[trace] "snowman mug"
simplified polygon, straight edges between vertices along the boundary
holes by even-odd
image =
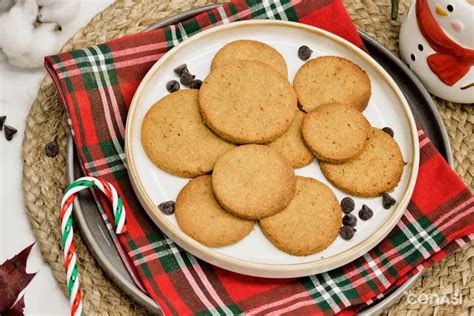
[[[421,80],[425,86],[432,94],[449,101],[460,103],[474,103],[474,0],[414,0],[403,20],[401,25],[399,42],[400,54],[402,58]]]

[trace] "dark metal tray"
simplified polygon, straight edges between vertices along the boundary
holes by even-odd
[[[154,313],[161,313],[159,306],[136,286],[125,267],[115,247],[107,228],[100,215],[99,211],[91,193],[83,191],[74,203],[75,211],[75,219],[84,240],[100,265],[114,282],[126,293],[136,301]],[[364,33],[360,31],[359,32],[370,54],[394,79],[404,94],[409,104],[417,122],[424,130],[440,153],[452,167],[452,155],[447,133],[432,98],[417,78],[406,66],[403,62],[392,54],[384,47]],[[420,275],[418,274],[413,277],[402,286],[385,298],[359,314],[364,315],[371,315],[379,313],[397,301],[407,288],[411,286]],[[69,183],[83,175],[78,163],[72,138],[70,137],[68,142],[67,155],[67,172]],[[179,22],[215,7],[214,4],[185,12],[162,21],[148,30],[151,30]]]

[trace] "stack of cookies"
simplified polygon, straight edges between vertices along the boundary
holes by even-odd
[[[256,41],[240,40],[229,43],[219,50],[213,60],[210,73],[198,89],[178,90],[159,100],[147,113],[142,124],[142,144],[149,158],[160,168],[175,175],[192,178],[179,193],[176,203],[176,219],[181,229],[194,239],[210,247],[222,247],[238,242],[251,232],[257,221],[265,235],[276,247],[290,254],[299,256],[313,254],[326,248],[337,238],[342,222],[342,211],[336,196],[328,186],[312,178],[296,176],[294,170],[308,165],[317,157],[324,175],[335,187],[357,196],[374,196],[391,191],[399,182],[403,168],[403,159],[397,144],[389,134],[372,127],[362,113],[371,97],[371,84],[368,76],[360,67],[342,57],[326,56],[309,60],[298,70],[293,85],[289,82],[286,62],[279,52],[270,46]]]

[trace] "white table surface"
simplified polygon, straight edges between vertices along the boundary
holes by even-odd
[[[18,132],[12,141],[7,142],[2,131],[0,135],[0,264],[19,252],[35,240],[31,230],[24,205],[21,185],[22,171],[21,148],[25,127],[25,120],[35,96],[41,80],[46,73],[42,68],[31,70],[16,68],[10,65],[2,58],[0,62],[0,116],[7,115],[7,124],[17,128]],[[36,245],[32,251],[27,264],[27,272],[38,272],[25,291],[25,313],[32,315],[65,315],[69,314],[68,300],[59,289],[48,265],[44,263]],[[62,38],[64,42],[83,26],[96,14],[114,1],[110,0],[82,0],[80,9],[75,19],[63,27]]]

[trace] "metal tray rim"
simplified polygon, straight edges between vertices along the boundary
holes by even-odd
[[[112,265],[108,263],[108,259],[104,254],[97,243],[88,227],[78,199],[74,203],[75,211],[75,217],[82,235],[87,245],[100,265],[117,285],[135,300],[149,310],[155,313],[162,313],[161,308],[147,295],[132,283],[120,274],[120,272]],[[451,149],[447,133],[441,118],[431,97],[419,80],[400,59],[390,53],[394,61],[415,84],[424,97],[426,102],[430,105],[437,125],[441,128],[440,132],[443,144],[446,148],[447,154],[446,160],[453,167],[453,161]],[[361,315],[371,315],[379,313],[384,309],[396,302],[403,294],[418,278],[423,273],[419,273],[407,281],[403,285],[379,302],[359,313]],[[209,5],[187,11],[166,19],[145,30],[149,31],[184,20],[200,13],[211,9],[217,7],[217,5]],[[69,183],[74,181],[74,168],[76,161],[74,153],[74,144],[71,136],[69,136],[67,148],[67,175]],[[386,48],[363,32],[358,31],[364,41],[369,42],[380,50],[388,52]]]

